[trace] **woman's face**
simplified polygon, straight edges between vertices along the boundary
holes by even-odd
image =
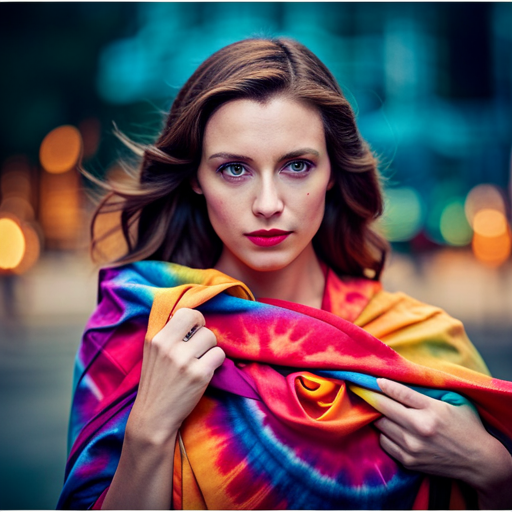
[[[221,260],[224,268],[232,266],[260,271],[273,271],[282,269],[304,254],[314,255],[311,242],[321,223],[324,213],[326,192],[330,187],[331,173],[322,120],[319,113],[313,108],[290,98],[278,96],[263,104],[252,100],[234,100],[223,105],[210,118],[205,129],[202,155],[194,190],[205,195],[210,222],[224,245]]]

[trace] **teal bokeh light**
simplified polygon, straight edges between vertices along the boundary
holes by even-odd
[[[422,199],[419,193],[414,188],[408,187],[399,187],[386,190],[385,195],[385,208],[383,217],[380,223],[380,227],[385,237],[392,242],[402,242],[411,240],[414,236],[418,234],[423,225],[425,214],[425,207]]]
[[[444,207],[440,217],[440,226],[439,228],[441,235],[446,243],[453,246],[464,246],[469,244],[472,238],[473,232],[466,218],[465,210],[464,206],[465,202],[463,198],[456,198]]]

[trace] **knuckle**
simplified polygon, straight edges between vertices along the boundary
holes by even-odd
[[[225,359],[226,355],[223,349],[221,348],[217,345],[214,346],[214,347],[210,349],[210,351],[211,355],[215,357],[217,359],[221,359],[222,361]]]
[[[199,311],[195,309],[193,309],[189,310],[193,313],[193,317],[199,324],[204,325],[205,323],[205,319],[203,314]]]
[[[435,418],[425,418],[418,426],[418,431],[420,435],[426,438],[432,437],[436,434],[437,430],[437,423]]]
[[[218,353],[220,359],[221,357],[221,361],[224,361],[226,357],[226,355],[225,351],[221,348],[217,346],[214,348]]]
[[[203,324],[204,322],[204,317],[201,312],[195,309],[187,308],[181,308],[174,314],[176,315],[180,314],[179,318],[183,319],[187,323],[193,322]]]
[[[188,361],[182,358],[175,358],[173,362],[174,362],[174,367],[178,374],[182,375],[186,374],[190,374],[190,365]]]
[[[173,368],[177,369],[181,372],[186,371],[191,363],[191,359],[187,351],[181,350],[181,347],[174,346],[170,350],[166,351],[163,355],[169,362]]]
[[[209,342],[214,346],[218,345],[217,344],[217,338],[214,332],[207,328],[208,327],[203,327],[201,330],[202,335],[206,337]]]
[[[413,438],[406,438],[404,442],[407,452],[412,455],[417,455],[421,453],[422,452],[422,448],[421,443],[417,440]]]
[[[407,392],[408,390],[400,388],[395,390],[394,391],[395,397],[396,397],[398,401],[402,402],[406,401],[407,397]]]
[[[199,365],[194,365],[190,367],[189,376],[192,383],[197,384],[201,384],[209,382],[214,373],[210,376],[207,369],[203,368]]]
[[[160,349],[162,344],[164,340],[164,336],[160,330],[153,338],[145,338],[145,345],[149,347],[149,346],[153,349]]]
[[[181,308],[179,309],[178,309],[173,313],[172,318],[179,319],[185,318],[189,315],[191,310],[188,308]]]
[[[177,328],[184,329],[188,330],[195,326],[203,327],[205,323],[204,317],[200,311],[188,308],[181,308],[174,313],[173,316],[169,322],[170,325],[171,321]]]

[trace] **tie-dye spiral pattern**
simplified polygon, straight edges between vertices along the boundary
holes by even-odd
[[[77,358],[69,440],[70,451],[64,488],[57,507],[77,509],[99,507],[118,464],[126,422],[137,393],[144,338],[154,336],[178,307],[197,307],[229,358],[217,371],[204,397],[181,428],[174,459],[173,508],[246,509],[404,509],[428,507],[428,477],[403,468],[380,448],[377,431],[371,424],[381,415],[370,405],[380,398],[376,377],[385,377],[411,385],[429,395],[456,405],[472,402],[489,428],[507,444],[512,435],[512,383],[491,378],[460,325],[441,311],[399,294],[385,294],[378,283],[363,279],[343,280],[328,270],[322,310],[276,300],[255,301],[246,286],[214,270],[197,270],[161,262],[141,262],[100,272],[99,306],[88,323]],[[454,488],[451,505],[460,505]]]

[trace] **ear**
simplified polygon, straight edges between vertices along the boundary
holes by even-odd
[[[327,191],[332,189],[334,186],[336,182],[334,177],[333,177],[331,173],[331,177],[326,189]]]
[[[197,194],[202,195],[203,193],[196,176],[190,180],[190,184],[193,191]]]

